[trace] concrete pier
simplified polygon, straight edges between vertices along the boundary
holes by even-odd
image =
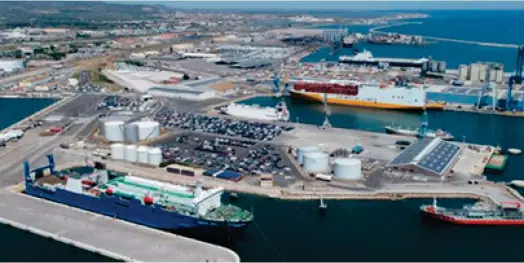
[[[155,262],[237,262],[241,261],[236,253],[228,249],[168,233],[156,230],[63,205],[54,203],[17,193],[13,193],[6,190],[0,190],[0,222],[27,231],[118,260],[126,261]]]

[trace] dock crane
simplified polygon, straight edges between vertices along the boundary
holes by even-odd
[[[274,72],[273,79],[273,91],[276,96],[280,91],[280,80],[278,76],[277,72]]]
[[[524,68],[524,46],[520,46],[519,45],[518,50],[516,65],[515,74],[509,78],[508,83],[508,91],[506,101],[505,110],[509,111],[513,110],[512,99],[512,89],[514,84],[522,84],[523,81],[522,72]]]
[[[428,121],[427,112],[425,108],[423,113],[422,120],[422,121],[420,126],[418,130],[418,138],[421,139],[425,138],[426,136],[427,131],[428,127]]]

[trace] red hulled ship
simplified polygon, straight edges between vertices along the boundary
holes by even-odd
[[[504,202],[497,204],[490,204],[483,202],[478,202],[472,205],[466,205],[461,209],[450,209],[437,206],[436,199],[434,199],[433,204],[420,206],[420,209],[424,216],[428,216],[434,219],[455,224],[474,225],[524,225],[524,215],[521,209],[521,203],[517,202]]]

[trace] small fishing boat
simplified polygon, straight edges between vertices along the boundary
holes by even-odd
[[[507,150],[508,152],[512,154],[517,155],[522,153],[522,150],[515,148],[511,148]]]

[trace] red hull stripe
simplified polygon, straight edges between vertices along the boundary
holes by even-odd
[[[484,219],[486,220],[480,219],[460,219],[455,217],[437,214],[427,210],[422,212],[430,216],[435,219],[455,224],[474,225],[524,225],[524,219],[522,220],[498,219]]]

